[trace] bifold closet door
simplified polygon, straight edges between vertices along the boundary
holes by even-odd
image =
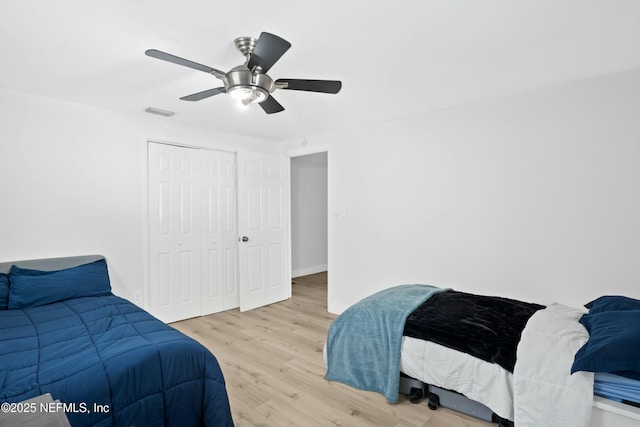
[[[201,169],[200,150],[162,144],[148,143],[148,166],[149,240],[150,248],[149,271],[150,290],[148,298],[150,312],[165,322],[169,322],[199,316],[201,312],[201,288],[200,281],[201,261],[201,236],[199,224],[200,210],[200,179]]]
[[[148,142],[149,259],[149,304],[147,310],[166,323],[239,307],[244,311],[290,298],[291,292],[290,256],[288,246],[288,158],[279,155],[241,151],[237,153],[185,147]]]

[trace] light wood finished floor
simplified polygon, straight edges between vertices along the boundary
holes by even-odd
[[[294,279],[292,299],[244,313],[233,310],[174,323],[174,327],[202,343],[215,354],[224,372],[233,416],[237,427],[280,426],[312,427],[319,426],[405,426],[428,427],[475,427],[495,425],[441,408],[435,411],[428,410],[426,403],[412,404],[404,397],[396,404],[389,404],[380,393],[360,391],[336,382],[330,382],[324,379],[325,370],[322,351],[328,329],[335,316],[327,312],[327,280],[325,272]]]

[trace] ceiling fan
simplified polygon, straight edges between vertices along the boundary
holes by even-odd
[[[329,80],[285,79],[274,80],[266,74],[270,69],[291,46],[289,42],[271,33],[262,32],[258,39],[250,37],[242,37],[235,39],[234,43],[236,48],[245,56],[245,63],[235,67],[226,73],[222,71],[154,49],[146,50],[145,55],[208,73],[221,80],[224,86],[211,89],[185,96],[179,99],[190,101],[198,101],[218,94],[225,93],[240,101],[245,105],[257,102],[267,114],[277,113],[285,109],[271,94],[277,89],[286,89],[335,94],[339,92],[342,86],[341,81]]]

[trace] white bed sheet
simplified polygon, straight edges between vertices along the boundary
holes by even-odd
[[[407,375],[428,384],[462,393],[467,397],[483,404],[488,407],[499,416],[510,420],[514,420],[513,393],[513,375],[499,365],[487,362],[462,352],[431,342],[409,337],[403,337],[401,355],[401,365],[400,370]]]

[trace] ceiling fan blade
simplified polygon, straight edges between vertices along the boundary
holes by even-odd
[[[197,70],[212,74],[220,78],[226,74],[221,71],[208,66],[204,65],[185,59],[176,56],[168,53],[153,49],[150,49],[144,52],[146,55],[151,57],[187,67]]]
[[[289,42],[275,35],[266,32],[262,32],[257,41],[252,53],[247,67],[251,70],[254,66],[258,66],[262,68],[262,72],[266,73],[280,58],[291,46]]]
[[[200,92],[179,98],[182,100],[189,101],[197,101],[222,93],[226,93],[225,87],[219,87],[217,88],[211,89]]]
[[[279,87],[282,89],[296,90],[316,92],[336,94],[340,91],[342,85],[341,81],[325,80],[315,80],[293,79],[279,79],[275,82],[277,86],[286,83],[286,87]]]
[[[274,96],[269,96],[267,99],[259,104],[262,108],[267,114],[271,114],[279,112],[284,111],[284,107],[277,101],[272,97]]]

